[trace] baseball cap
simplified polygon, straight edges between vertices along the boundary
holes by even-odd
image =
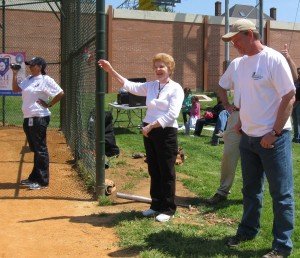
[[[256,27],[254,23],[253,24],[250,20],[244,19],[240,19],[236,21],[230,26],[230,32],[222,36],[222,40],[226,42],[230,41],[232,37],[238,34],[239,32],[244,31],[253,30],[251,31],[256,31]]]
[[[46,68],[47,64],[46,62],[43,58],[39,57],[34,57],[29,61],[25,61],[25,64],[28,65],[41,65],[43,70]]]

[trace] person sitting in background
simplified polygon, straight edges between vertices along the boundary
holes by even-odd
[[[190,117],[191,108],[192,104],[191,100],[192,96],[191,89],[187,87],[185,88],[184,89],[184,99],[182,105],[182,114],[184,126],[188,121],[187,115],[188,116]]]
[[[185,123],[185,135],[189,135],[190,133],[190,128],[195,128],[196,122],[200,117],[200,105],[199,100],[197,96],[192,96],[191,101],[192,105],[191,108],[190,117],[188,121],[188,122]]]
[[[219,143],[219,138],[223,138],[225,129],[227,124],[228,116],[229,118],[230,114],[227,110],[222,110],[219,114],[216,124],[215,129],[212,136],[212,140],[211,142],[212,146],[217,146]]]
[[[219,116],[219,114],[223,109],[224,111],[224,107],[222,103],[222,102],[218,96],[217,98],[217,104],[212,108],[205,111],[203,117],[197,120],[196,123],[194,134],[191,136],[195,136],[198,137],[201,135],[202,131],[204,125],[211,123],[216,123]]]

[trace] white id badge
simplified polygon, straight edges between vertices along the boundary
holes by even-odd
[[[29,118],[28,121],[28,126],[33,126],[33,118]]]

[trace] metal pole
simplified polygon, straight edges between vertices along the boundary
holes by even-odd
[[[101,196],[105,196],[105,110],[105,96],[106,74],[97,64],[98,59],[105,59],[106,47],[106,29],[105,0],[97,0],[96,3],[96,65],[96,105],[96,193],[97,197]]]
[[[3,0],[2,3],[2,53],[5,53],[6,49],[5,48],[5,36],[6,32],[5,27],[6,27],[5,20],[5,15],[6,7],[5,8],[6,3],[5,0]],[[5,96],[2,96],[2,110],[3,114],[2,115],[3,119],[2,123],[4,127],[5,125],[6,116],[5,107],[6,106],[5,103],[6,99]]]
[[[225,34],[229,32],[229,0],[225,0]],[[225,68],[226,70],[229,65],[230,61],[229,56],[229,42],[226,42],[225,45]]]
[[[140,202],[151,203],[152,201],[152,199],[150,198],[128,194],[117,192],[116,196],[119,198],[128,199],[128,200],[132,200]],[[190,209],[192,209],[192,205],[188,204],[176,203],[177,206],[184,207]]]
[[[264,38],[263,23],[263,0],[259,0],[259,34],[260,32],[262,42],[264,42]]]

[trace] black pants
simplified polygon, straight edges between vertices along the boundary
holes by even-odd
[[[45,117],[41,117],[25,118],[23,124],[23,129],[26,135],[29,146],[31,151],[34,152],[34,165],[31,173],[28,178],[30,181],[38,183],[43,186],[47,186],[49,183],[49,157],[46,139],[47,128],[49,124],[50,120],[50,115]],[[30,121],[32,118],[32,122]]]
[[[183,120],[184,124],[186,124],[188,120],[187,116],[191,117],[190,116],[190,112],[182,112]]]
[[[156,128],[151,130],[148,137],[144,137],[144,145],[146,150],[148,169],[151,178],[150,189],[150,193],[152,201],[150,208],[161,213],[172,215],[176,212],[175,195],[176,181],[175,166],[175,162],[178,150],[177,133],[177,128],[167,127],[165,128]]]
[[[201,135],[204,125],[207,125],[209,123],[215,123],[217,119],[215,118],[211,119],[203,118],[199,118],[201,119],[197,119],[194,132],[194,135],[199,136]]]

